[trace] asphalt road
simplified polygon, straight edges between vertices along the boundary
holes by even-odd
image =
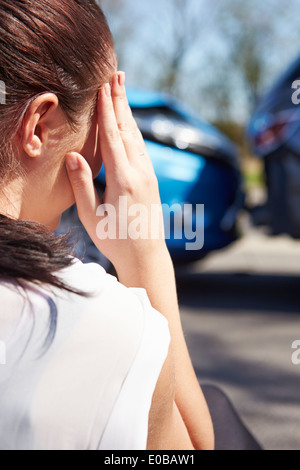
[[[184,328],[192,359],[200,382],[216,384],[222,388],[230,398],[244,421],[266,450],[300,450],[300,365],[296,366],[292,363],[292,343],[300,338],[300,242],[293,241],[286,237],[272,239],[259,232],[249,229],[247,236],[232,247],[204,261],[177,273],[178,290]]]

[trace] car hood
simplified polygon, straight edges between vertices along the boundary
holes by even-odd
[[[128,95],[129,103],[135,115],[139,127],[145,138],[161,144],[210,158],[218,159],[223,161],[237,169],[239,168],[238,155],[236,148],[229,139],[213,126],[202,119],[195,113],[189,109],[179,101],[165,94],[147,91],[128,89]],[[163,109],[168,110],[181,118],[177,120],[166,116],[153,113],[151,117],[151,109]],[[146,117],[141,115],[139,111],[148,109],[150,114]]]

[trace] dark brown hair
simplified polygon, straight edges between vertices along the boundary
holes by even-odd
[[[0,80],[6,87],[5,104],[0,104],[0,178],[2,187],[21,170],[15,157],[13,142],[22,127],[23,118],[30,103],[38,96],[46,92],[55,93],[71,127],[76,129],[76,115],[91,103],[101,85],[110,79],[113,72],[113,40],[104,15],[94,0],[0,0]],[[13,280],[47,284],[67,289],[55,275],[55,272],[70,265],[72,261],[66,237],[59,238],[49,233],[47,229],[31,222],[11,220],[1,215],[0,220],[0,277]]]

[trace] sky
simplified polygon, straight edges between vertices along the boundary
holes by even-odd
[[[262,94],[300,53],[299,0],[203,0],[107,0],[102,0],[101,3],[115,37],[117,51],[120,57],[120,66],[127,72],[127,85],[134,87],[160,90],[164,78],[167,73],[170,61],[178,48],[178,37],[181,33],[186,39],[191,32],[191,38],[179,71],[176,85],[170,91],[191,106],[205,118],[212,121],[217,120],[220,114],[219,110],[224,96],[230,103],[227,111],[231,119],[246,123],[249,118],[253,105],[249,100],[248,86],[233,59],[234,54],[239,52],[237,46],[242,34],[253,40],[262,64],[262,70],[259,90]],[[177,3],[183,5],[183,17],[178,14]],[[183,18],[187,22],[184,30]]]

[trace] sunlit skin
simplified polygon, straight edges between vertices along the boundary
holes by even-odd
[[[85,156],[95,176],[100,170],[102,163],[98,137],[98,128],[96,111],[93,113],[92,124],[90,122],[90,110],[85,112],[80,119],[80,126],[76,133],[72,132],[60,107],[56,96],[52,94],[45,94],[38,98],[31,104],[25,117],[22,132],[16,137],[15,148],[22,165],[23,172],[6,185],[5,190],[1,195],[0,200],[1,212],[14,218],[36,221],[45,225],[54,230],[59,223],[61,214],[75,202],[73,193],[65,167],[65,155],[71,151],[76,151]]]

